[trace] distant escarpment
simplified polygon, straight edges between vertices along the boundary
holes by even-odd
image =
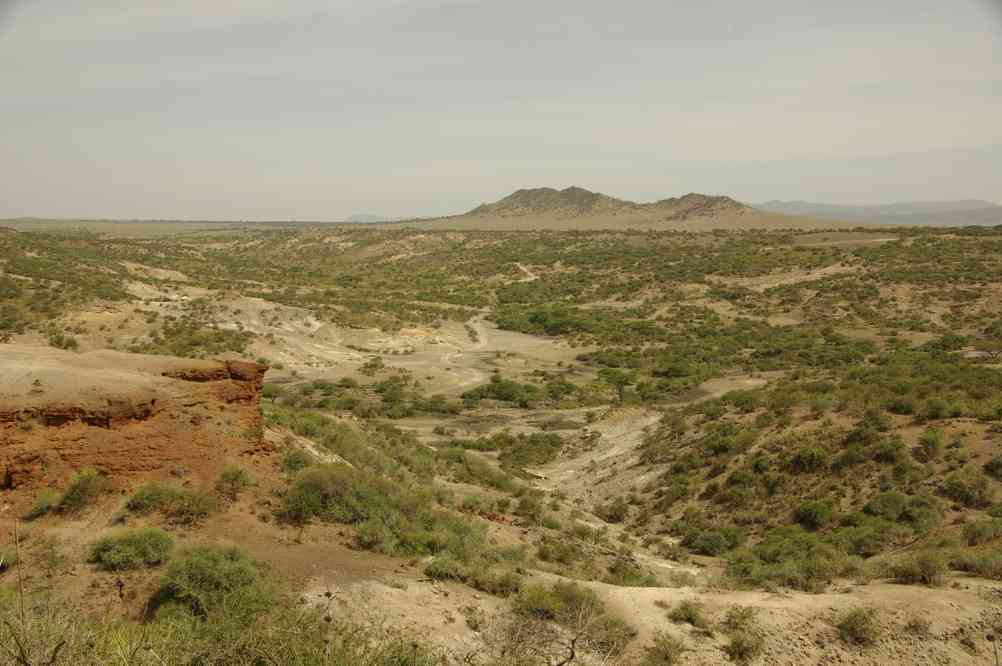
[[[182,475],[212,478],[227,458],[263,451],[260,402],[265,366],[240,361],[202,361],[104,351],[79,354],[43,347],[0,345],[0,491],[8,492],[58,484],[83,467],[125,479],[166,471]]]

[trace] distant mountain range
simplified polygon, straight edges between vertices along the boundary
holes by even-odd
[[[970,225],[1002,225],[1002,206],[983,200],[932,201],[926,202],[906,202],[869,206],[840,205],[799,201],[782,201],[775,200],[756,205],[757,209],[790,215],[799,215],[872,224],[965,226]]]

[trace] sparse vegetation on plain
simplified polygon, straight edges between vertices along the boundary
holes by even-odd
[[[197,416],[241,443],[232,450],[211,439],[200,443],[206,460],[128,476],[87,469],[86,455],[46,486],[28,478],[47,469],[42,458],[12,469],[3,487],[20,495],[21,557],[4,544],[0,583],[20,570],[33,588],[90,558],[85,576],[121,574],[132,615],[147,614],[149,645],[204,663],[252,655],[296,654],[301,663],[433,663],[440,655],[420,641],[351,620],[325,619],[331,599],[290,587],[348,561],[365,585],[379,578],[374,604],[403,603],[434,640],[439,611],[464,619],[483,666],[561,663],[571,652],[615,663],[676,664],[691,658],[756,664],[787,628],[781,615],[733,603],[749,589],[790,594],[792,615],[826,604],[835,592],[853,595],[832,620],[841,641],[858,649],[899,638],[880,627],[893,590],[930,597],[1001,579],[1002,373],[998,366],[1002,249],[992,229],[896,229],[892,241],[875,243],[866,229],[837,236],[792,230],[439,232],[401,227],[260,226],[126,240],[78,233],[0,233],[0,338],[57,347],[79,358],[101,347],[186,357],[260,360],[269,365],[260,414],[240,421],[224,410]],[[115,429],[109,418],[35,416],[11,427],[11,439],[41,436],[51,427],[70,440],[81,427]],[[640,609],[657,590],[681,595],[628,627],[611,610],[619,594],[634,593]],[[64,650],[106,658],[109,644],[84,622]],[[97,533],[67,545],[58,531],[66,519],[96,521]],[[59,612],[40,615],[32,649],[43,655]],[[44,377],[30,384],[30,399],[44,402],[60,388]],[[151,600],[131,580],[163,576]],[[238,549],[218,547],[207,532],[220,526]],[[140,642],[130,625],[115,640]],[[918,622],[908,635],[925,636],[930,629]],[[936,615],[935,626],[960,626]],[[979,621],[967,608],[962,622]]]

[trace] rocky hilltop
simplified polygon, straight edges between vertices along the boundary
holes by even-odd
[[[62,483],[75,472],[88,466],[105,473],[123,485],[131,479],[159,473],[214,478],[227,457],[254,453],[262,449],[260,399],[265,366],[238,361],[205,361],[104,351],[77,354],[46,347],[0,344],[0,489],[6,493]],[[12,494],[4,498],[10,501],[18,499]]]
[[[572,186],[561,190],[546,187],[542,188],[520,189],[496,202],[482,205],[470,211],[467,215],[476,216],[516,217],[520,216],[547,215],[563,218],[597,215],[619,215],[640,214],[667,221],[678,221],[693,218],[708,218],[752,212],[752,208],[725,196],[713,196],[695,193],[644,204],[616,198],[603,194]]]
[[[639,209],[638,204],[572,186],[561,190],[547,187],[539,188],[520,189],[494,203],[481,205],[468,213],[470,215],[482,215],[513,216],[547,214],[554,214],[564,216],[575,216],[593,214],[614,213]]]

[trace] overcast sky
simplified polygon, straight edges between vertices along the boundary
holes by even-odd
[[[0,0],[0,217],[28,215],[65,217],[331,220],[362,212],[394,216],[457,213],[521,187],[576,185],[644,202],[691,191],[730,195],[747,202],[791,198],[848,204],[978,197],[1002,203],[1002,0],[296,0]]]

